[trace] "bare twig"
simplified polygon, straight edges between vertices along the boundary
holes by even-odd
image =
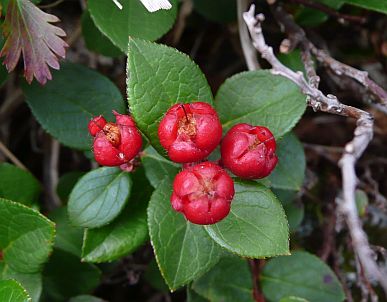
[[[10,161],[18,167],[24,170],[28,171],[28,170],[20,160],[4,145],[3,142],[0,141],[0,152],[4,154]]]
[[[249,37],[248,30],[245,23],[243,19],[243,12],[245,12],[250,2],[249,0],[237,0],[237,7],[238,21],[239,35],[243,53],[245,58],[246,64],[249,70],[254,70],[261,69],[257,58],[257,51],[253,46]]]
[[[44,152],[43,170],[44,174],[44,183],[47,196],[47,206],[48,210],[53,210],[61,205],[61,201],[56,192],[56,189],[59,177],[59,163],[60,145],[58,141],[46,135],[46,137]]]
[[[247,261],[249,261],[250,269],[251,267],[253,286],[253,296],[255,301],[258,302],[264,302],[266,301],[261,289],[260,288],[260,276],[262,269],[265,264],[265,260],[251,259]]]
[[[387,295],[387,277],[381,272],[372,256],[373,254],[370,248],[367,237],[362,228],[357,212],[355,201],[355,190],[357,181],[355,171],[355,163],[365,150],[373,136],[373,119],[370,114],[357,108],[340,103],[336,97],[332,95],[325,95],[319,90],[308,83],[301,72],[294,72],[282,64],[275,56],[272,48],[266,44],[262,31],[261,22],[265,19],[262,14],[255,15],[255,6],[251,5],[249,11],[243,14],[244,19],[248,27],[254,47],[260,52],[262,57],[268,61],[272,66],[271,73],[283,76],[289,79],[297,85],[305,95],[309,96],[308,105],[317,110],[330,113],[357,119],[357,125],[354,134],[354,138],[346,146],[342,157],[340,161],[340,166],[342,171],[343,187],[343,198],[339,203],[339,210],[344,216],[349,229],[355,251],[369,279],[370,275],[377,280],[383,288]]]

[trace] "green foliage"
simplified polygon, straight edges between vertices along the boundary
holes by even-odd
[[[61,176],[58,182],[56,190],[58,195],[61,199],[63,201],[67,201],[70,194],[73,188],[77,182],[85,173],[86,172],[77,171],[73,171],[65,174]]]
[[[344,0],[345,3],[349,4],[363,8],[370,10],[373,10],[382,13],[387,14],[387,1],[381,0]]]
[[[139,128],[160,154],[166,155],[160,144],[157,135],[158,125],[164,114],[173,104],[181,102],[182,103],[197,101],[212,103],[212,93],[204,76],[196,64],[191,61],[189,57],[173,48],[133,38],[129,40],[129,48],[127,69],[128,75],[128,100],[132,114]]]
[[[265,295],[270,301],[278,301],[283,298],[289,296],[295,296],[316,302],[339,302],[344,300],[344,293],[336,276],[327,265],[318,258],[306,252],[294,252],[291,256],[275,258],[268,262],[265,266],[261,276],[262,284],[262,288]]]
[[[123,9],[121,10],[111,1],[89,0],[88,7],[91,15],[97,27],[103,33],[117,46],[123,51],[127,52],[128,41],[129,37],[135,37],[150,40],[155,40],[159,38],[171,28],[175,20],[177,11],[177,0],[171,0],[172,6],[171,10],[163,10],[153,13],[148,12],[139,0],[127,0],[123,3]]]
[[[252,302],[254,301],[252,293],[253,289],[251,274],[247,261],[235,256],[233,257],[228,257],[222,258],[216,266],[203,276],[193,282],[192,289],[210,301],[215,302]]]
[[[105,225],[112,221],[121,212],[129,198],[132,184],[131,178],[129,174],[115,167],[102,167],[88,173],[79,180],[70,194],[68,206],[68,212],[71,223],[76,226],[92,228],[100,227]]]
[[[215,224],[204,227],[214,241],[231,252],[243,256],[253,258],[262,258],[289,254],[289,242],[288,225],[284,211],[280,203],[273,193],[265,187],[254,182],[246,182],[238,181],[234,184],[236,193],[232,202],[230,214],[223,220]]]
[[[269,71],[261,70],[256,71],[243,72],[233,76],[225,81],[225,82],[220,88],[216,96],[215,106],[225,130],[229,129],[234,125],[238,123],[246,123],[268,127],[277,139],[292,129],[305,111],[306,105],[305,96],[302,95],[298,87],[289,80],[280,76],[272,75]]]
[[[169,197],[173,186],[167,177],[159,185],[152,195],[148,209],[148,223],[151,241],[160,270],[170,289],[174,290],[181,286],[186,284],[202,275],[218,262],[221,254],[220,248],[206,233],[202,226],[194,225],[187,221],[181,214],[174,211],[170,206]]]
[[[35,83],[31,85],[23,85],[23,91],[26,96],[26,100],[36,118],[45,130],[65,145],[78,149],[87,150],[91,148],[91,136],[88,134],[87,125],[90,119],[94,116],[102,114],[109,120],[113,119],[112,109],[121,113],[125,113],[125,107],[120,93],[116,86],[109,80],[99,73],[77,64],[67,63],[63,63],[60,71],[53,72],[54,79],[44,86],[39,85]]]
[[[18,202],[29,206],[38,200],[38,198],[41,188],[39,183],[33,175],[29,172],[21,169],[13,165],[6,163],[0,163],[0,197]],[[20,184],[23,188],[23,190],[20,190]]]
[[[74,297],[69,300],[69,302],[105,302],[105,301],[99,298],[88,295],[79,295],[81,296]]]
[[[32,300],[31,299],[26,291],[17,281],[13,280],[0,280],[0,301],[5,302],[29,302]]]

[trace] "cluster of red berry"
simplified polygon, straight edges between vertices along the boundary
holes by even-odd
[[[187,220],[197,224],[213,224],[225,218],[230,211],[231,202],[234,196],[234,181],[221,166],[225,167],[235,175],[245,179],[256,179],[268,176],[274,168],[278,160],[275,153],[276,143],[270,130],[262,126],[253,126],[246,124],[238,124],[231,128],[222,140],[222,127],[216,111],[209,104],[201,102],[195,102],[186,104],[176,104],[168,110],[159,125],[158,134],[161,145],[167,152],[170,159],[175,162],[183,164],[183,169],[174,179],[171,201],[172,207],[177,211],[183,213]],[[95,136],[93,148],[96,161],[102,165],[109,166],[119,166],[123,169],[129,171],[132,166],[131,162],[140,150],[142,144],[141,137],[131,117],[114,112],[116,119],[116,123],[109,123],[101,116],[92,119],[89,123],[89,131],[91,135]],[[221,142],[221,159],[216,163],[205,160]]]

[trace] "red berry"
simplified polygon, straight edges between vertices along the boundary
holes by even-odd
[[[88,126],[89,133],[93,136],[94,136],[100,131],[101,131],[106,124],[107,123],[105,119],[102,115],[98,115],[100,116],[95,117],[89,121]]]
[[[277,163],[278,159],[275,153],[276,147],[276,143],[273,135],[268,128],[261,126],[252,126],[248,124],[237,124],[229,130],[223,139],[221,146],[222,163],[234,174],[242,178],[253,179],[262,178],[268,176],[275,167]]]
[[[205,158],[214,150],[221,140],[222,134],[222,128],[217,113],[209,104],[201,102],[196,102],[187,104],[176,104],[169,109],[160,123],[158,130],[158,134],[161,144],[168,153],[168,155],[172,161],[182,163],[199,161]]]
[[[232,179],[225,170],[213,163],[209,162],[204,162],[188,168],[180,172],[175,178],[173,185],[173,192],[171,198],[171,202],[172,206],[176,211],[181,212],[185,215],[186,219],[193,223],[202,225],[211,224],[218,222],[227,216],[230,210],[230,206],[234,195],[234,184]]]

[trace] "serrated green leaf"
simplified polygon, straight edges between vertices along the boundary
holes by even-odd
[[[104,302],[106,301],[99,298],[93,296],[87,295],[82,295],[80,296],[74,297],[69,300],[69,302]]]
[[[145,175],[142,169],[138,169],[133,175],[133,187],[131,196],[126,207],[119,216],[108,225],[97,229],[86,229],[83,243],[82,254],[83,261],[92,262],[101,262],[112,261],[131,253],[144,243],[148,238],[148,230],[146,218],[146,210],[150,196],[152,192],[152,188]]]
[[[92,19],[88,10],[85,10],[82,16],[81,20],[82,30],[82,34],[88,49],[97,53],[110,57],[117,57],[123,55],[123,52],[114,45],[112,43],[105,35],[103,35],[95,25]]]
[[[305,174],[305,168],[306,166],[304,150],[302,145],[296,136],[292,133],[287,133],[278,143],[276,153],[278,157],[278,161],[277,165],[273,171],[268,178],[271,182],[271,186],[274,188],[282,189],[299,191],[301,188],[304,180]]]
[[[167,177],[161,182],[152,195],[148,209],[148,224],[150,233],[151,241],[160,270],[170,289],[174,290],[181,286],[186,284],[202,275],[218,262],[221,252],[220,247],[211,240],[201,226],[192,224],[185,219],[182,214],[175,212],[172,208],[169,201],[172,188],[172,184]]]
[[[186,55],[173,48],[158,44],[133,38],[129,40],[129,48],[127,70],[128,68],[128,78],[127,82],[128,92],[128,99],[132,115],[136,121],[137,125],[144,134],[159,153],[166,156],[166,153],[159,143],[157,132],[159,123],[167,110],[174,104],[179,102],[184,103],[198,101],[212,103],[212,93],[204,76],[197,65]]]
[[[103,226],[107,224],[117,217],[124,207],[130,195],[132,182],[129,174],[115,167],[103,167],[94,170],[88,173],[79,180],[70,194],[68,206],[68,211],[70,222],[75,226],[94,228]]]
[[[173,181],[174,177],[180,170],[180,166],[172,161],[166,159],[159,154],[153,147],[149,146],[143,151],[143,155],[141,156],[141,160],[143,165],[145,169],[145,173],[148,179],[155,189],[161,181],[167,176]]]
[[[215,100],[215,105],[222,123],[225,130],[227,130],[237,123],[248,123],[248,124],[265,126],[269,128],[277,139],[292,129],[304,113],[306,106],[306,99],[297,86],[289,80],[281,76],[272,75],[268,70],[259,70],[240,73],[226,80],[224,84],[220,87]]]
[[[249,269],[247,261],[238,257],[225,257],[220,260],[219,263],[203,276],[193,282],[192,287],[199,294],[212,302],[232,302],[236,301],[241,302],[253,302],[253,287],[251,273]]]
[[[0,163],[0,197],[22,203],[28,206],[37,201],[41,188],[39,183],[35,177],[29,172],[21,169],[13,165],[6,163]],[[20,190],[20,186],[21,184],[24,190]]]
[[[54,250],[54,252],[51,256],[49,261],[45,266],[43,274],[44,286],[44,293],[47,298],[47,301],[68,301],[69,298],[77,295],[89,293],[99,284],[100,278],[100,271],[95,265],[81,262],[79,258],[67,252],[59,250]]]
[[[67,202],[69,196],[73,188],[76,184],[79,179],[86,174],[85,172],[77,171],[71,171],[61,176],[58,182],[56,190],[59,197],[60,197],[62,201]]]
[[[214,241],[231,252],[245,257],[258,258],[262,258],[289,254],[289,238],[288,223],[283,209],[279,201],[271,191],[262,185],[252,182],[235,181],[235,195],[231,205],[231,210],[229,215],[223,220],[213,225],[206,226],[205,229]]]
[[[112,109],[124,114],[126,110],[122,97],[117,87],[108,79],[101,74],[91,70],[81,65],[69,63],[63,63],[60,71],[53,71],[53,80],[49,82],[44,86],[34,83],[31,85],[22,85],[23,92],[26,96],[26,100],[31,109],[33,114],[45,130],[65,145],[78,149],[87,150],[91,148],[92,141],[87,129],[88,121],[94,116],[102,114],[109,120],[113,119]]]
[[[269,261],[264,268],[261,277],[261,285],[265,296],[271,301],[279,301],[282,297],[295,296],[315,302],[340,302],[344,300],[345,296],[341,286],[335,275],[327,265],[315,256],[306,252],[295,252],[290,256],[276,258]]]
[[[155,40],[159,38],[171,28],[175,20],[177,12],[177,0],[170,0],[172,8],[168,10],[162,10],[152,13],[148,12],[139,0],[128,0],[122,2],[123,8],[121,11],[112,1],[88,0],[88,7],[92,17],[97,27],[117,46],[126,53],[129,36],[150,40]]]
[[[363,8],[370,10],[373,10],[382,13],[387,14],[387,1],[383,0],[344,0],[345,3],[349,4]]]
[[[26,291],[17,281],[13,280],[0,280],[0,301],[5,302],[29,302],[32,300],[31,299]]]
[[[227,23],[237,20],[237,12],[236,1],[230,0],[220,0],[216,1],[200,0],[193,0],[194,8],[198,13],[202,15],[206,18],[214,22]]]
[[[51,212],[48,217],[55,222],[56,226],[55,248],[71,253],[79,257],[81,256],[81,251],[83,235],[83,229],[78,227],[71,226],[67,213],[67,207],[56,208],[53,212]]]
[[[0,199],[0,248],[3,252],[3,259],[6,265],[16,272],[25,273],[34,273],[39,271],[43,263],[47,260],[48,256],[51,251],[54,240],[55,232],[54,224],[49,220],[38,212],[18,203],[3,199]]]

